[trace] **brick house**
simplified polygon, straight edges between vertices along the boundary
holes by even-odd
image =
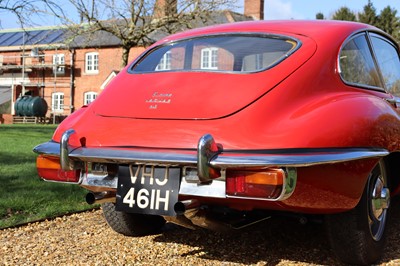
[[[20,109],[22,101],[20,97],[25,96],[27,103],[34,97],[43,99],[48,105],[44,115],[47,122],[57,122],[82,106],[94,100],[121,68],[122,49],[117,38],[106,32],[97,32],[95,38],[88,39],[83,36],[79,36],[67,46],[64,42],[68,36],[68,29],[61,27],[44,27],[21,30],[0,30],[0,124],[11,124],[26,114],[15,112],[16,102]],[[230,11],[223,11],[216,13],[213,17],[213,23],[218,24],[254,19],[263,19],[263,0],[245,0],[245,14],[240,14]],[[135,47],[130,50],[129,62],[135,58],[144,51],[145,47]],[[153,42],[158,40],[157,33],[152,38]]]

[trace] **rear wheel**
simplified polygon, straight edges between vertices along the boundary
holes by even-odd
[[[389,213],[388,209],[390,204],[390,192],[388,188],[388,178],[384,161],[382,158],[371,172],[362,197],[356,208],[348,212],[326,216],[326,223],[328,235],[333,251],[341,261],[351,264],[368,265],[378,261],[382,254],[386,240],[386,226],[388,222]]]
[[[102,203],[102,208],[104,216],[107,222],[112,229],[118,233],[128,236],[142,236],[157,233],[159,232],[165,223],[165,219],[161,216],[140,214],[121,212],[115,210],[115,203]]]

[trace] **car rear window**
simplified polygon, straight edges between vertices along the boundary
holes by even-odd
[[[135,73],[152,72],[177,71],[218,71],[241,72],[252,72],[261,71],[272,67],[286,58],[299,47],[299,42],[293,39],[280,36],[250,35],[219,35],[199,38],[188,39],[163,45],[159,47],[154,48],[133,64],[130,71]]]

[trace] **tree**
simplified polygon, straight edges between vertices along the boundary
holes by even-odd
[[[318,12],[316,15],[316,19],[318,20],[322,20],[325,19],[324,14],[322,12]]]
[[[226,0],[184,0],[180,1],[174,0],[89,0],[85,1],[81,0],[67,0],[80,16],[81,20],[77,22],[72,20],[59,5],[43,0],[42,1],[46,6],[46,11],[51,13],[63,22],[74,35],[79,36],[85,35],[89,36],[101,31],[109,33],[119,39],[123,50],[122,59],[122,67],[128,63],[130,48],[146,44],[148,44],[150,34],[169,34],[197,26],[210,20],[213,12],[223,7],[233,6],[232,1]]]
[[[4,11],[13,13],[17,18],[20,24],[23,25],[26,20],[27,17],[23,15],[24,11],[32,7],[32,1],[26,0],[19,0],[15,1],[5,0],[0,0],[0,11]],[[0,19],[0,26],[1,24],[1,17]]]
[[[354,21],[356,21],[356,16],[349,8],[345,7],[341,7],[340,9],[335,12],[332,18],[332,19],[337,20]]]
[[[364,6],[363,11],[364,12],[358,13],[358,21],[364,23],[372,25],[377,25],[378,20],[378,16],[377,16],[375,7],[374,7],[372,2],[369,0],[367,5]]]
[[[400,31],[400,23],[399,18],[395,15],[397,14],[397,10],[393,9],[389,6],[387,6],[380,13],[378,22],[376,26],[378,27],[395,38],[398,39],[400,38],[399,29]]]
[[[364,7],[362,12],[358,13],[358,21],[356,18],[355,14],[350,11],[347,7],[343,7],[336,11],[331,19],[341,20],[356,21],[369,24],[379,28],[386,32],[392,36],[399,41],[400,39],[400,19],[396,16],[397,10],[392,8],[388,6],[382,10],[379,15],[376,14],[376,10],[371,0],[368,0],[368,3]],[[319,13],[318,12],[317,17]]]

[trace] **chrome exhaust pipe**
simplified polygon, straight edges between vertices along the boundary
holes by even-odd
[[[107,202],[111,202],[115,203],[116,199],[116,193],[112,191],[104,191],[102,192],[89,192],[86,196],[86,202],[91,205],[94,204],[98,204]]]
[[[191,200],[179,201],[176,204],[175,202],[174,209],[175,213],[179,216],[180,215],[185,215],[185,216],[190,213],[197,212],[200,206],[200,204],[198,200],[192,199]]]

